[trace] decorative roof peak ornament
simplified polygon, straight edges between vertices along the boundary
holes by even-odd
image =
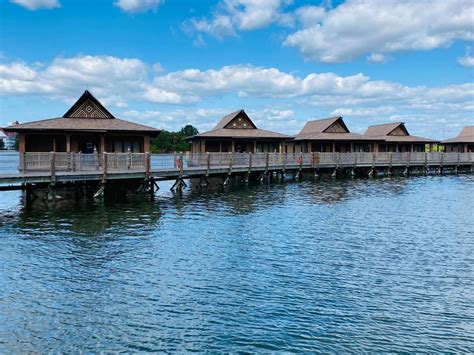
[[[111,119],[115,119],[114,115],[112,115],[87,89],[83,94],[62,117],[67,118],[92,118]]]

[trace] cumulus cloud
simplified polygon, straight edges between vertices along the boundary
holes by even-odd
[[[143,111],[135,110],[129,110],[124,112],[122,116],[123,117],[143,124],[156,126],[166,130],[173,130],[178,129],[188,124],[198,127],[201,132],[202,132],[212,129],[220,118],[229,113],[229,109],[215,108],[208,109],[208,108],[182,108],[168,111],[162,110],[147,110]]]
[[[283,11],[284,7],[292,3],[292,0],[222,0],[217,5],[211,17],[198,19],[193,18],[184,24],[187,31],[192,31],[205,33],[217,38],[222,38],[228,36],[235,36],[238,30],[245,31],[258,29],[274,23],[286,25],[293,23],[293,17]]]
[[[198,127],[201,132],[207,131],[212,129],[222,117],[237,109],[238,108],[185,108],[168,111],[160,110],[147,110],[143,111],[135,110],[128,110],[123,113],[122,117],[128,119],[144,124],[152,125],[167,130],[176,130],[188,124]],[[302,122],[295,119],[295,111],[288,109],[281,109],[273,107],[264,107],[260,109],[246,109],[246,111],[254,122],[259,128],[279,131],[284,132],[292,131],[296,132],[301,126]]]
[[[10,2],[21,6],[27,9],[32,11],[40,9],[50,9],[57,8],[61,6],[58,0],[10,0]]]
[[[0,64],[0,94],[7,95],[47,95],[64,99],[73,99],[79,92],[88,87],[98,95],[103,97],[106,102],[114,103],[118,106],[124,106],[125,97],[146,100],[158,103],[179,103],[181,99],[175,94],[163,89],[151,87],[148,79],[149,71],[156,67],[149,68],[146,64],[137,59],[119,58],[108,56],[94,56],[84,55],[71,58],[57,58],[47,65],[31,65],[21,62]]]
[[[159,6],[162,2],[162,0],[118,0],[114,2],[115,6],[119,8],[123,11],[129,13],[137,13],[149,11],[156,11]]]
[[[89,56],[85,55],[69,58],[57,58],[48,64],[32,64],[17,62],[0,64],[0,95],[14,96],[25,95],[41,95],[45,97],[71,102],[87,87],[108,105],[120,107],[131,107],[130,102],[145,104],[170,104],[180,107],[170,118],[177,117],[184,123],[199,124],[200,128],[210,128],[211,117],[206,115],[209,111],[196,111],[196,105],[212,102],[238,102],[224,110],[212,112],[212,123],[216,117],[258,101],[267,104],[267,108],[252,111],[256,119],[269,129],[285,131],[284,126],[295,127],[301,122],[295,112],[302,110],[368,118],[381,120],[398,115],[418,116],[426,122],[454,117],[460,122],[473,119],[474,105],[474,83],[457,84],[438,87],[410,86],[391,81],[374,80],[362,73],[344,76],[329,72],[315,73],[300,76],[273,68],[248,65],[232,65],[219,68],[203,70],[193,68],[169,72],[161,71],[158,65],[149,65],[136,58],[120,58],[109,56]],[[161,120],[168,116],[153,111],[138,113],[129,109],[127,116],[137,119],[152,119],[159,116]],[[179,121],[169,121],[171,125]]]
[[[371,63],[386,63],[389,59],[386,55],[378,53],[371,53],[367,58],[368,62]]]
[[[439,0],[430,1],[392,0],[382,1],[360,0],[349,0],[333,9],[318,9],[314,7],[303,7],[298,12],[303,24],[301,28],[288,36],[284,42],[284,46],[297,48],[305,58],[329,63],[350,61],[361,56],[366,55],[379,62],[383,55],[400,51],[413,50],[429,50],[449,46],[456,40],[474,40],[474,28],[472,24],[474,16],[474,3],[470,0],[453,0],[449,1]]]
[[[469,55],[468,55],[458,58],[458,62],[461,66],[470,67],[474,67],[474,57]]]

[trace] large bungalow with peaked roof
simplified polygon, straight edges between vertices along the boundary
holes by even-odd
[[[100,153],[107,152],[131,152],[138,153],[150,151],[150,138],[157,136],[161,131],[154,128],[119,119],[107,110],[87,89],[71,108],[61,117],[42,120],[21,124],[15,124],[4,128],[4,132],[17,132],[19,137],[19,153],[30,152],[74,152],[91,153],[96,152]]]
[[[297,152],[309,153],[314,152],[370,152],[373,148],[373,139],[360,134],[351,133],[344,122],[342,117],[338,116],[319,120],[308,121],[303,128],[297,135],[294,140],[295,150]]]
[[[249,152],[253,153],[262,152],[284,152],[285,142],[291,139],[292,137],[278,133],[257,128],[250,118],[244,110],[239,110],[223,117],[212,130],[193,136],[186,138],[191,143],[192,153],[217,152]]]
[[[444,146],[446,152],[462,152],[466,153],[470,152],[474,152],[474,126],[465,126],[462,130],[457,137],[445,140],[441,142]]]
[[[437,143],[437,141],[427,138],[410,135],[403,122],[383,124],[369,126],[364,135],[375,140],[381,140],[382,142],[378,144],[378,147],[377,151],[384,152],[425,152],[425,145],[430,144],[430,152],[431,150],[432,144]]]

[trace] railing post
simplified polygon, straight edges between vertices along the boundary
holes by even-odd
[[[300,170],[302,170],[303,160],[303,154],[301,151],[300,155],[300,159],[299,163],[300,167],[299,166]]]
[[[269,166],[269,154],[267,151],[266,155],[265,160],[266,158],[265,167],[266,172],[268,172]]]
[[[133,153],[129,152],[127,158],[128,162],[127,160],[127,170],[130,170],[132,163],[132,154]]]
[[[411,152],[407,152],[407,165],[409,168],[411,161]]]
[[[340,156],[340,152],[336,152],[336,164],[335,168],[338,169],[339,167]]]
[[[358,167],[357,166],[357,152],[352,153],[354,154],[354,168]]]
[[[108,166],[108,162],[107,153],[105,152],[102,153],[103,161],[103,175],[102,182],[104,183],[107,179]]]
[[[206,154],[206,160],[207,170],[206,175],[209,176],[210,172],[210,154],[208,151]]]
[[[50,152],[50,169],[51,181],[54,182],[55,180],[56,171],[55,166],[55,154],[54,152]]]
[[[286,153],[280,153],[281,155],[281,159],[283,167],[283,171],[287,170],[286,169]]]
[[[462,153],[458,152],[457,159],[457,164],[459,167],[460,163],[460,154]]]
[[[22,174],[25,174],[26,170],[26,153],[22,153],[20,157],[21,158],[20,167]]]
[[[252,152],[249,152],[249,173],[251,172],[252,166]]]
[[[233,158],[235,153],[229,152],[229,174],[231,174],[233,165]]]
[[[151,164],[151,156],[149,152],[145,153],[145,179],[148,180],[150,176]]]
[[[71,171],[75,171],[76,169],[75,153],[73,152],[69,153],[70,155],[71,167]]]
[[[180,163],[179,170],[179,177],[182,178],[183,174],[183,165],[184,167],[183,155],[184,154],[180,153],[179,158]]]
[[[389,168],[392,168],[393,162],[393,153],[391,152],[389,152]]]

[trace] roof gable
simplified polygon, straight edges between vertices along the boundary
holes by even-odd
[[[64,114],[63,118],[91,118],[108,119],[112,119],[116,118],[95,98],[87,89],[83,94],[69,110]]]
[[[343,121],[341,117],[338,118],[338,119],[327,128],[324,131],[324,133],[350,133],[347,127]]]
[[[319,133],[348,133],[349,131],[346,126],[341,117],[332,117],[330,118],[322,119],[318,120],[308,121],[298,135],[303,135]]]
[[[389,136],[408,136],[410,135],[407,130],[404,124],[402,123],[401,122],[398,126],[388,133]]]
[[[252,121],[243,109],[232,113],[223,117],[219,122],[214,128],[214,130],[221,129],[257,129],[256,125]]]
[[[369,126],[365,134],[369,136],[376,136],[380,137],[385,136],[410,136],[403,122],[399,122],[397,123],[380,124]]]

